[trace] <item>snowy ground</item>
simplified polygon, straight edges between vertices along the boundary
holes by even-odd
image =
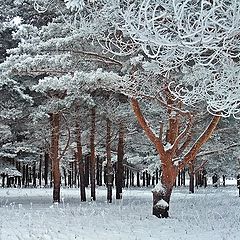
[[[130,189],[124,190],[122,201],[115,201],[111,204],[107,204],[105,201],[106,190],[103,188],[97,189],[97,201],[83,203],[79,202],[79,189],[62,189],[62,196],[63,203],[54,206],[51,202],[52,189],[0,189],[0,240],[72,240],[76,239],[81,240],[136,240],[174,240],[178,239],[187,240],[209,240],[224,240],[240,239],[240,199],[237,191],[236,186],[221,187],[216,189],[210,186],[206,189],[201,189],[197,190],[196,194],[189,194],[188,189],[183,187],[175,189],[172,198],[170,215],[171,213],[171,218],[167,219],[158,219],[151,215],[151,189]]]

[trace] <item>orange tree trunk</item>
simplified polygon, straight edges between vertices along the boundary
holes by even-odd
[[[161,180],[155,187],[152,191],[153,195],[153,215],[154,215],[160,218],[165,218],[169,217],[169,208],[170,200],[176,177],[177,177],[177,168],[173,165],[171,163],[172,159],[166,154],[166,158],[162,159],[162,171]]]
[[[161,163],[162,169],[162,173],[161,180],[156,186],[153,190],[153,215],[160,217],[169,217],[169,204],[173,187],[177,176],[178,171],[182,170],[189,162],[194,160],[198,152],[202,146],[211,136],[221,118],[220,116],[213,116],[213,117],[210,123],[190,149],[179,163],[175,167],[173,160],[179,150],[183,151],[187,144],[180,145],[180,141],[191,133],[191,116],[189,117],[189,121],[185,129],[180,134],[179,130],[179,126],[178,115],[175,120],[171,117],[169,123],[169,128],[167,132],[167,140],[171,147],[165,150],[162,139],[153,132],[149,124],[143,115],[138,102],[136,98],[131,99],[132,108],[140,126],[141,126],[148,138],[154,145],[159,155]],[[186,141],[188,142],[188,137]]]
[[[60,163],[58,154],[59,148],[59,144],[60,124],[60,114],[58,113],[52,113],[50,114],[51,128],[51,137],[50,154],[50,158],[52,162],[52,166],[53,184],[53,202],[60,202],[60,192],[61,176],[59,163],[59,161]]]

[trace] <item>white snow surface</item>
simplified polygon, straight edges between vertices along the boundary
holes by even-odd
[[[159,219],[151,215],[152,195],[149,188],[134,188],[124,190],[122,200],[114,200],[111,205],[106,202],[106,192],[105,188],[97,188],[97,202],[79,202],[79,189],[62,189],[62,203],[53,206],[51,201],[52,189],[0,189],[0,239],[5,240],[107,240],[158,240],[162,239],[169,240],[225,240],[240,239],[240,200],[236,186],[232,186],[215,188],[209,186],[207,189],[198,189],[195,194],[188,194],[188,188],[184,187],[174,189],[170,205],[170,219]],[[88,200],[90,192],[88,188]]]
[[[159,184],[156,184],[154,188],[153,187],[152,192],[160,192],[164,193],[166,190],[163,186],[160,180],[158,183]]]
[[[164,208],[164,209],[168,207],[170,205],[164,200],[162,199],[158,201],[156,205],[160,207],[160,208]]]

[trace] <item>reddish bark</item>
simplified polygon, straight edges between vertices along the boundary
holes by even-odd
[[[166,134],[166,139],[171,146],[171,147],[165,150],[163,144],[162,137],[157,137],[151,129],[149,125],[145,119],[141,111],[138,101],[134,98],[131,99],[132,107],[138,122],[151,142],[154,144],[159,156],[161,162],[162,170],[161,183],[165,191],[153,191],[153,214],[158,217],[169,217],[169,204],[172,191],[178,172],[184,168],[189,162],[194,160],[198,152],[202,146],[211,136],[219,121],[221,117],[217,116],[213,116],[212,120],[209,125],[204,131],[203,133],[193,145],[180,163],[176,167],[173,160],[179,154],[183,152],[188,145],[190,141],[191,132],[192,120],[190,113],[180,111],[177,113],[172,114],[172,109],[176,112],[176,107],[172,108],[173,102],[172,100],[168,102],[169,123],[169,127]],[[180,126],[179,115],[180,113],[185,115],[188,120],[186,127],[181,133],[179,130]],[[161,204],[157,204],[163,200],[168,204],[167,207],[161,207],[160,208]],[[185,142],[181,143],[184,139],[185,137]]]
[[[60,202],[60,193],[61,177],[59,163],[59,159],[58,155],[59,149],[59,145],[60,125],[60,115],[57,111],[57,113],[52,113],[50,114],[51,128],[51,137],[50,154],[50,158],[52,162],[53,185],[53,202]]]

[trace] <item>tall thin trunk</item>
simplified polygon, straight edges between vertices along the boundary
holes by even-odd
[[[117,154],[117,159],[116,176],[116,199],[121,199],[122,197],[123,178],[124,169],[123,165],[124,151],[124,127],[122,122],[119,127],[119,134]]]
[[[96,199],[96,182],[95,184],[96,178],[96,167],[95,150],[95,137],[96,127],[95,123],[96,119],[96,112],[95,108],[92,108],[91,113],[91,125],[90,142],[90,153],[91,151],[90,158],[90,176],[91,194],[91,200],[95,201]]]
[[[29,168],[28,163],[25,167],[26,178],[25,179],[25,187],[28,187],[29,185]]]
[[[99,167],[98,165],[99,171],[99,186],[102,186],[102,170],[103,172],[102,165],[102,160],[103,159],[99,158]]]
[[[181,186],[181,173],[182,172],[178,171],[178,186]]]
[[[99,185],[99,178],[100,174],[99,169],[99,157],[97,154],[96,159],[96,185],[100,186]]]
[[[58,151],[59,151],[59,145],[60,125],[60,114],[58,113],[52,113],[50,114],[51,128],[51,135],[50,154],[50,158],[52,162],[52,166],[53,184],[53,202],[60,202],[60,192],[61,176],[60,171]]]
[[[26,187],[25,184],[26,177],[25,166],[23,162],[22,167],[22,187]]]
[[[191,162],[189,165],[189,175],[190,179],[189,186],[189,193],[194,193],[194,166]]]
[[[69,169],[68,182],[69,187],[72,188],[72,169],[73,171],[72,166],[72,162],[70,162],[69,165]]]
[[[143,171],[142,176],[142,186],[146,187],[145,186],[145,182],[146,176],[145,177],[146,173],[147,172]]]
[[[85,158],[85,162],[84,166],[85,172],[84,170],[85,182],[85,187],[88,187],[89,183],[89,177],[90,173],[89,175],[90,165],[90,155],[87,155]]]
[[[137,187],[140,187],[140,174],[141,173],[137,172]]]
[[[74,184],[76,188],[77,186],[77,162],[75,159],[74,164]]]
[[[107,164],[107,174],[106,172],[107,180],[107,200],[110,204],[112,201],[112,194],[113,176],[113,169],[111,161],[111,122],[107,117],[107,129],[106,142],[106,146]]]
[[[33,187],[36,187],[36,162],[34,162],[33,165],[32,171],[33,183]]]
[[[39,169],[38,177],[39,181],[39,185],[41,188],[42,182],[42,155],[40,156]]]
[[[81,130],[79,122],[76,121],[76,137],[77,147],[77,151],[76,155],[78,164],[80,180],[80,195],[81,201],[86,201],[86,197],[85,182],[84,170],[83,155],[82,151],[81,134]]]
[[[48,170],[49,166],[49,153],[47,152],[45,152],[44,157],[44,178],[45,184],[44,184],[46,188],[48,185],[48,174],[49,168]]]

